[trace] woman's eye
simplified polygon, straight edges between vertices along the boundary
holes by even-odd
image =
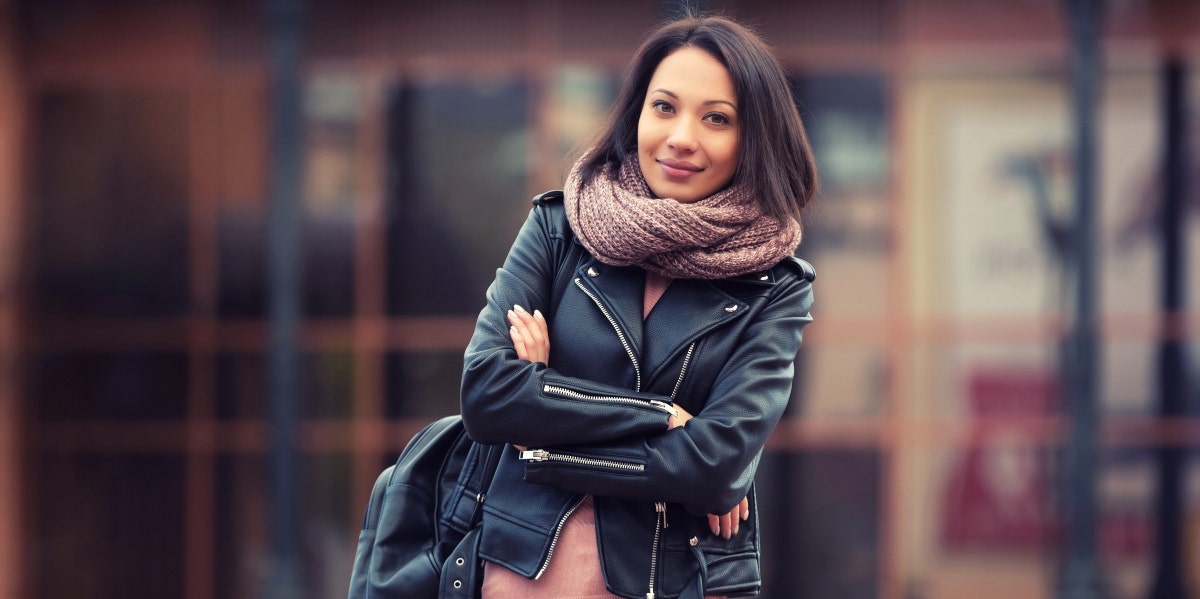
[[[673,112],[674,108],[667,102],[663,100],[656,100],[652,102],[652,107],[655,111],[660,112],[668,113]]]
[[[719,113],[710,113],[704,117],[706,120],[715,124],[724,125],[730,124],[730,119],[726,115]]]

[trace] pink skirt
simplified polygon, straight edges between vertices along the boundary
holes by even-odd
[[[531,580],[498,565],[486,562],[482,590],[482,599],[622,599],[607,591],[601,569],[595,532],[593,500],[589,494],[565,522],[549,566],[539,579]],[[709,597],[705,599],[724,599],[721,597]]]

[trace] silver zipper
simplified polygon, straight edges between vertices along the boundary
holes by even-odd
[[[547,555],[542,566],[536,574],[534,579],[540,579],[548,567],[563,528],[567,520],[578,508],[586,498],[586,495],[578,500],[563,516],[557,524],[553,534]]]
[[[520,452],[519,459],[533,462],[556,461],[589,466],[597,466],[622,470],[641,472],[645,470],[645,465],[641,464],[585,457],[559,453],[552,453],[543,449],[534,449]]]
[[[667,509],[665,502],[655,502],[655,509],[657,514],[651,557],[651,566],[648,591],[646,595],[646,599],[655,599],[655,581],[657,577],[657,571],[659,547],[662,530],[668,527],[666,516]]]
[[[635,391],[641,392],[641,378],[640,367],[633,351],[625,335],[609,312],[596,296],[583,285],[581,279],[577,277],[574,282],[598,307],[614,329],[620,341],[627,353],[635,370],[636,378],[636,384]]]
[[[678,417],[678,410],[669,403],[658,400],[644,400],[614,396],[605,396],[588,394],[566,388],[546,384],[543,391],[550,394],[582,400],[608,402],[621,403],[643,407],[648,405]]]
[[[691,360],[696,343],[694,341],[689,347],[686,353],[681,370],[676,383],[670,397],[674,400],[679,390]]]

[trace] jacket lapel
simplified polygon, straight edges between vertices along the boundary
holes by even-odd
[[[645,327],[649,332],[643,348],[644,368],[650,382],[658,377],[661,369],[673,360],[676,355],[687,350],[688,346],[709,331],[741,317],[747,312],[748,304],[722,291],[708,281],[681,279],[672,282],[646,319]]]
[[[640,363],[643,343],[643,318],[644,271],[636,267],[622,267],[608,266],[593,259],[584,262],[574,275],[601,307],[625,336],[630,350],[634,352]]]

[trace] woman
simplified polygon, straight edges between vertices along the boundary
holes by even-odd
[[[563,191],[540,195],[490,289],[465,356],[461,410],[470,437],[479,442],[509,444],[485,501],[480,555],[486,562],[483,597],[691,597],[756,594],[760,586],[757,521],[752,484],[761,450],[789,400],[795,358],[812,301],[812,267],[791,256],[801,239],[799,216],[818,188],[814,160],[782,71],[760,39],[733,21],[716,17],[686,17],[655,30],[638,50],[604,135],[573,167]]]

